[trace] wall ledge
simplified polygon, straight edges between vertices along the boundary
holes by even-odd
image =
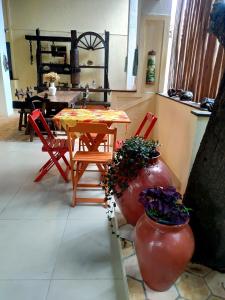
[[[171,100],[187,106],[192,107],[197,109],[202,110],[200,107],[200,104],[193,101],[182,101],[177,97],[170,97],[165,93],[156,93],[159,95],[169,100]]]
[[[196,109],[191,111],[192,114],[199,117],[210,117],[211,114],[212,113],[207,110],[202,108],[200,108],[200,104],[192,101],[182,101],[177,97],[170,97],[165,93],[156,93],[159,95],[163,97],[169,99],[167,100],[172,100],[179,103],[190,107],[194,107]]]
[[[192,110],[191,112],[192,114],[197,116],[200,117],[210,117],[211,116],[211,112],[204,110]]]

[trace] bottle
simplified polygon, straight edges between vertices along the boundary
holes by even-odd
[[[93,79],[92,84],[92,88],[95,89],[96,89],[96,83]]]

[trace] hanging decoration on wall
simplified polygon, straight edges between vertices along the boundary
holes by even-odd
[[[133,67],[132,74],[133,76],[137,76],[138,68],[138,47],[134,50],[134,54]]]
[[[9,70],[9,66],[7,57],[4,53],[3,58],[3,64],[5,71],[8,71]]]
[[[156,65],[155,67],[156,56],[156,52],[153,50],[152,50],[148,52],[147,66],[146,77],[146,84],[154,84],[156,79],[155,76],[155,71]]]

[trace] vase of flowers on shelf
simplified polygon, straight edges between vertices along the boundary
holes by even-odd
[[[55,96],[56,92],[55,81],[59,81],[60,78],[58,74],[54,72],[51,72],[44,75],[44,80],[49,82],[49,95],[51,96]]]

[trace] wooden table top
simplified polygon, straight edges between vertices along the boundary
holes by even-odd
[[[48,99],[53,102],[69,102],[67,103],[71,104],[75,103],[80,95],[80,92],[78,91],[56,91],[56,95],[54,96],[50,96],[48,95]],[[44,97],[46,93],[48,94],[48,91],[45,91],[37,94],[39,95],[37,96]]]

